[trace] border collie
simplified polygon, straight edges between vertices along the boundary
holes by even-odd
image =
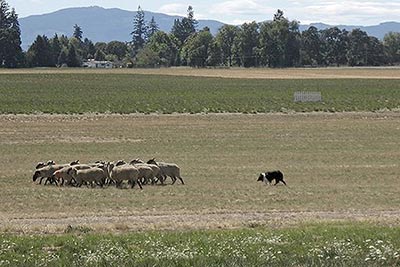
[[[267,183],[267,182],[270,183],[274,180],[275,180],[275,184],[273,185],[279,184],[277,183],[282,182],[285,186],[286,184],[286,183],[283,179],[283,174],[282,172],[278,170],[279,171],[274,171],[262,173],[259,176],[257,181],[261,181]]]

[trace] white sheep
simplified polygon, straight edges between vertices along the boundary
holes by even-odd
[[[156,162],[155,159],[155,157],[147,162],[149,164],[154,164],[158,166],[160,168],[161,172],[162,179],[162,183],[164,182],[167,176],[169,176],[172,180],[172,184],[174,184],[178,178],[180,180],[183,185],[184,183],[183,179],[180,174],[180,169],[178,165],[173,163]]]
[[[150,182],[150,180],[152,184],[155,184],[159,179],[162,183],[163,181],[161,174],[161,171],[159,167],[157,165],[153,164],[148,164],[138,159],[137,159],[130,161],[130,164],[142,170],[141,173],[143,175],[139,175],[144,179],[146,184]],[[151,168],[152,172],[151,174],[148,170],[148,168]]]
[[[33,176],[33,181],[35,182],[39,177],[40,179],[39,185],[45,177],[46,178],[48,179],[44,182],[46,186],[47,182],[51,182],[52,184],[53,180],[57,183],[54,178],[54,172],[67,166],[66,164],[62,165],[54,164],[56,165],[47,165],[41,168],[36,169],[36,170]]]
[[[73,167],[79,170],[83,169],[87,169],[91,168],[91,166],[84,164],[79,164],[77,165],[69,166],[65,166],[65,167],[54,172],[54,176],[56,177],[56,181],[59,183],[61,180],[61,185],[64,185],[64,182],[66,182],[66,185],[71,185],[73,180],[74,182],[75,180],[69,172]]]
[[[128,181],[129,184],[130,182],[132,189],[136,183],[139,185],[140,189],[142,189],[142,186],[139,180],[139,170],[135,167],[131,165],[123,165],[117,166],[116,167],[114,163],[109,163],[107,167],[108,171],[108,174],[109,178],[115,182],[117,187],[121,186],[123,181]]]
[[[74,178],[76,182],[78,187],[81,187],[84,181],[85,182],[90,184],[94,182],[102,187],[106,178],[106,173],[102,169],[95,167],[87,169],[82,169],[78,170],[77,168],[73,167],[69,170],[68,174],[69,174]]]

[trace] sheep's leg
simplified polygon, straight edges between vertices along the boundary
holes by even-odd
[[[286,186],[287,185],[285,181],[283,180],[280,181]]]
[[[42,180],[46,177],[41,177],[39,183],[40,185],[42,182]]]
[[[50,179],[52,178],[48,177],[47,178],[44,184],[45,185],[47,185],[48,182],[52,182],[51,181]]]
[[[177,179],[176,177],[172,176],[171,177],[172,181],[172,185],[175,184],[175,183]]]
[[[141,184],[139,180],[137,181],[139,188],[140,186],[141,191],[143,189]]]
[[[184,183],[183,179],[179,176],[178,177],[183,185],[184,185]]]
[[[164,185],[167,178],[168,177],[164,175],[160,177],[162,177],[161,183]]]
[[[58,185],[58,183],[54,175],[51,177],[51,184],[53,184],[54,183],[57,187]]]

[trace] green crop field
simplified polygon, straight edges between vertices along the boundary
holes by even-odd
[[[262,113],[296,111],[300,112],[321,111],[337,112],[344,111],[362,111],[395,110],[400,108],[400,80],[396,79],[245,79],[136,74],[131,74],[111,72],[95,73],[66,73],[62,72],[44,73],[34,73],[0,74],[0,114],[27,114],[38,113],[75,114],[92,112],[107,113],[219,113],[223,112],[236,113]],[[316,103],[294,103],[293,96],[296,91],[308,91],[321,92],[324,102]]]
[[[285,70],[186,70],[162,70],[123,70],[101,71],[46,70],[0,71],[0,266],[400,266],[400,182],[399,178],[400,168],[400,81],[397,70],[345,70],[288,70],[295,78],[283,78]],[[113,186],[88,188],[34,184],[32,177],[37,162],[51,160],[62,163],[78,159],[82,162],[145,159],[154,158],[179,164],[185,184],[146,186],[142,189],[118,189]],[[281,169],[289,186],[271,186],[256,182],[259,172]],[[323,103],[293,103],[295,91],[316,91],[322,93]],[[330,78],[312,78],[314,74]]]

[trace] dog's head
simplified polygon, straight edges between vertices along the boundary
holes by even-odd
[[[265,177],[265,174],[263,173],[261,173],[258,178],[257,181],[264,181]]]

